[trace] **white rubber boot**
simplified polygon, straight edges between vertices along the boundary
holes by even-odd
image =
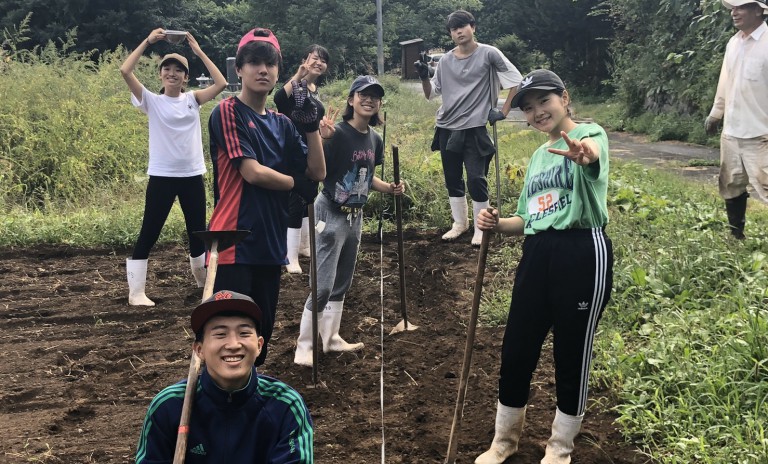
[[[309,367],[313,367],[312,322],[312,311],[304,308],[300,325],[300,332],[297,341],[296,354],[295,352],[294,363],[300,365]],[[318,330],[320,326],[324,312],[318,312]]]
[[[287,273],[297,274],[301,274],[302,270],[299,263],[298,252],[301,230],[298,228],[287,228],[287,257],[289,262],[286,266]]]
[[[583,416],[573,416],[563,413],[557,408],[554,420],[552,424],[552,434],[547,443],[545,455],[540,464],[570,464],[571,460],[571,453],[574,448],[574,439],[580,432]]]
[[[127,279],[129,287],[129,295],[128,299],[129,305],[136,306],[153,306],[156,304],[145,295],[145,290],[147,267],[148,259],[138,260],[126,259],[126,265]]]
[[[465,197],[449,197],[451,212],[453,221],[451,229],[442,236],[442,240],[447,241],[453,241],[459,237],[468,230],[469,224],[467,216],[468,214],[468,206]]]
[[[363,350],[364,343],[348,343],[339,336],[340,323],[343,311],[343,301],[330,301],[325,308],[322,321],[318,325],[319,332],[323,343],[323,350],[325,353],[332,352],[349,352]]]
[[[301,233],[299,247],[299,256],[306,257],[310,257],[310,250],[309,227],[309,217],[303,217],[302,222]]]
[[[497,401],[497,411],[495,425],[495,434],[490,448],[485,452],[476,458],[475,464],[501,464],[509,457],[518,451],[518,446],[525,420],[526,406],[519,408],[505,406]]]
[[[197,287],[200,288],[204,287],[206,279],[207,274],[205,266],[206,256],[205,252],[199,256],[195,257],[189,256],[189,260],[191,271],[195,279]]]
[[[474,234],[471,243],[472,246],[479,247],[482,241],[482,232],[477,226],[477,217],[480,211],[489,207],[489,201],[485,200],[487,201],[481,202],[477,202],[473,201],[473,214]]]

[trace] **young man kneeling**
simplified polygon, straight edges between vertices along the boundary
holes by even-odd
[[[303,399],[296,391],[281,381],[257,373],[254,363],[261,350],[264,340],[260,334],[262,318],[261,309],[250,297],[223,289],[207,299],[194,309],[191,316],[191,328],[195,334],[194,351],[204,364],[199,380],[191,414],[185,463],[271,463],[313,463],[313,428],[311,418]],[[136,464],[172,463],[187,380],[183,380],[162,390],[150,403],[138,445]]]

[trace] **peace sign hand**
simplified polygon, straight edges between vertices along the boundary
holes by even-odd
[[[308,67],[306,62],[302,62],[299,66],[296,72],[291,80],[296,82],[299,83],[309,74]]]
[[[568,150],[562,150],[550,148],[547,150],[551,153],[564,156],[579,165],[584,166],[590,164],[599,158],[599,151],[592,141],[588,139],[581,140],[569,138],[566,132],[561,131],[561,135],[568,146]]]
[[[328,139],[332,138],[335,133],[335,121],[340,111],[339,109],[335,109],[329,104],[328,111],[319,124],[320,134],[323,139]]]

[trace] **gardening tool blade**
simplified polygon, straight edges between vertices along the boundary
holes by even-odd
[[[238,243],[243,239],[250,234],[250,230],[221,230],[219,231],[208,230],[204,231],[200,231],[192,232],[206,243],[206,249],[210,249],[214,239],[218,240],[218,245],[217,247],[218,251],[222,251]]]
[[[414,331],[420,327],[410,323],[409,324],[406,320],[402,320],[391,330],[390,335],[392,335],[400,332],[409,331]]]

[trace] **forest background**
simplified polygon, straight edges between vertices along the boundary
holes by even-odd
[[[729,16],[718,0],[382,0],[385,71],[397,72],[400,65],[400,41],[422,38],[426,49],[449,50],[452,44],[444,26],[447,14],[460,7],[476,14],[478,40],[499,47],[524,73],[537,67],[548,67],[563,77],[569,87],[578,87],[583,95],[602,101],[611,97],[616,103],[609,118],[611,128],[646,132],[658,139],[677,139],[703,143],[708,141],[700,124],[712,102],[725,43],[734,32]],[[223,67],[226,56],[234,56],[235,46],[242,34],[256,25],[273,29],[280,40],[285,60],[284,74],[293,73],[307,44],[318,43],[327,47],[333,57],[329,71],[330,79],[377,70],[376,0],[173,0],[158,2],[147,0],[1,0],[0,5],[0,29],[15,30],[30,13],[28,39],[15,45],[26,49],[60,43],[73,29],[77,37],[71,49],[96,59],[122,46],[132,48],[154,28],[191,30],[213,61]],[[205,71],[199,60],[192,60],[192,78]],[[150,51],[161,54],[172,48],[157,46]]]

